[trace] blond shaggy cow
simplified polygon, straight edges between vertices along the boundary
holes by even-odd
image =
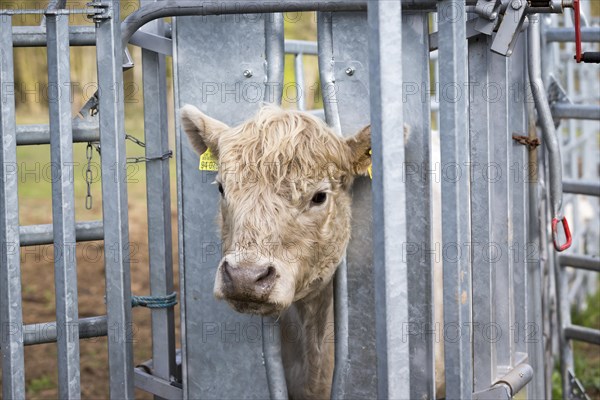
[[[205,115],[192,105],[181,108],[182,125],[194,149],[201,155],[209,148],[218,157],[219,171],[216,181],[222,194],[220,220],[224,255],[217,270],[213,295],[228,302],[236,311],[262,315],[281,315],[282,325],[301,326],[300,343],[282,342],[282,352],[290,398],[329,398],[333,373],[333,342],[325,339],[333,324],[332,277],[345,252],[350,236],[351,200],[349,190],[356,175],[365,175],[370,164],[370,128],[365,128],[353,137],[346,139],[338,136],[320,120],[308,114],[269,106],[262,108],[254,118],[237,127],[230,127]]]

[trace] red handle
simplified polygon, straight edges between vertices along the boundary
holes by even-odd
[[[582,51],[581,32],[580,9],[580,0],[573,0],[574,17],[575,31],[575,37],[576,53],[575,58],[578,64],[582,62]]]
[[[572,237],[568,223],[566,217],[563,217],[560,221],[562,222],[564,233],[566,238],[566,242],[562,245],[558,245],[558,234],[557,227],[559,220],[558,218],[552,218],[552,234],[554,247],[557,252],[561,252],[567,249],[571,246],[572,242]]]

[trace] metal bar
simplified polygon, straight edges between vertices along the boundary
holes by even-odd
[[[305,88],[303,66],[303,53],[297,53],[294,58],[294,66],[296,85],[297,106],[299,110],[304,111],[306,110],[306,97],[304,92]]]
[[[540,203],[538,199],[538,193],[540,189],[538,177],[538,149],[531,146],[528,150],[528,167],[527,171],[528,193],[528,204],[527,239],[523,257],[525,259],[528,277],[527,288],[528,292],[527,297],[527,324],[525,329],[532,330],[534,339],[528,345],[529,362],[533,368],[534,374],[533,382],[528,388],[528,396],[533,399],[545,398],[545,369],[543,331],[544,316],[542,304],[543,297],[542,282],[542,268],[539,253],[533,256],[529,255],[529,249],[541,251],[540,242]],[[526,107],[528,135],[531,140],[537,139],[537,133],[535,109],[532,102],[525,102]],[[525,98],[531,98],[531,86],[527,77],[525,81]]]
[[[169,159],[146,163],[147,212],[148,218],[148,243],[152,244],[149,248],[150,290],[152,295],[163,296],[172,293],[174,289],[173,274],[170,186]],[[169,151],[166,74],[165,56],[142,48],[142,61],[144,104],[144,123],[145,151],[148,158],[159,156]],[[174,312],[173,307],[152,310],[152,358],[154,362],[153,375],[168,381],[177,374]],[[157,20],[146,26],[145,30],[151,33],[164,32],[164,24],[162,20]],[[141,5],[148,4],[154,0],[142,0]]]
[[[109,250],[105,258],[106,288],[106,302],[108,321],[110,327],[108,344],[109,356],[110,399],[134,399],[134,391],[131,304],[131,293],[129,255],[127,186],[124,118],[121,33],[118,2],[102,2],[112,17],[96,21],[97,43],[97,64],[99,88],[99,119],[102,153],[102,200],[104,224],[104,237],[105,249]],[[101,3],[95,0],[93,4]]]
[[[553,103],[551,109],[552,117],[556,119],[572,119],[595,120],[600,120],[600,106],[596,105],[588,105],[564,103]]]
[[[68,35],[68,15],[50,15],[46,15],[49,100],[51,155],[51,162],[59,168],[60,178],[52,180],[52,205],[54,248],[54,266],[56,301],[56,324],[63,330],[78,323],[77,271],[75,249],[75,215],[73,169],[73,154],[70,91],[70,48],[66,39]],[[68,335],[57,336],[59,399],[78,399],[81,395],[80,385],[79,348],[78,329]]]
[[[564,333],[567,339],[576,340],[598,345],[600,345],[600,330],[574,325],[565,327]]]
[[[155,394],[161,398],[170,399],[179,399],[183,398],[183,392],[182,388],[175,386],[170,382],[150,374],[138,367],[134,371],[134,378],[136,387]]]
[[[223,1],[216,3],[197,3],[184,0],[180,1],[158,2],[142,7],[128,16],[122,23],[122,43],[128,43],[131,37],[140,27],[153,20],[165,17],[198,15],[205,16],[209,15],[242,14],[256,14],[282,12],[319,11],[323,12],[334,11],[364,11],[367,7],[367,1],[360,1],[346,0],[342,1],[328,0],[313,0],[309,2],[282,2],[276,3],[266,2],[262,4],[258,2]],[[422,2],[408,2],[407,6],[420,6]],[[430,4],[436,3],[430,0]]]
[[[24,325],[23,328],[23,338],[25,346],[49,343],[53,343],[57,341],[57,337],[61,337],[65,336],[72,340],[78,341],[80,339],[92,338],[106,336],[108,331],[107,316],[96,316],[94,317],[81,318],[76,324],[66,325],[66,327],[61,326],[57,335],[57,326],[56,321]]]
[[[370,31],[369,43],[370,65],[371,132],[373,173],[372,193],[373,197],[373,227],[373,245],[375,288],[378,398],[410,398],[410,352],[408,343],[397,330],[409,320],[408,293],[408,270],[404,252],[398,250],[398,245],[407,241],[407,230],[405,188],[403,170],[405,156],[403,140],[398,140],[398,128],[404,126],[402,94],[403,65],[402,60],[402,6],[400,1],[370,2],[368,12]]]
[[[494,53],[489,57],[490,79],[499,89],[500,93],[493,105],[493,111],[490,115],[490,120],[492,136],[492,164],[496,168],[488,170],[487,179],[493,179],[490,207],[493,211],[491,215],[492,233],[492,240],[490,244],[497,255],[493,258],[496,277],[496,287],[493,306],[494,321],[502,332],[495,344],[496,350],[496,364],[500,374],[504,374],[513,364],[514,360],[512,335],[515,333],[509,329],[512,325],[513,311],[511,307],[513,272],[513,265],[509,252],[509,228],[512,222],[512,216],[509,180],[510,180],[510,150],[513,145],[512,132],[509,123],[510,107],[509,109],[510,98],[508,94],[509,64],[509,59],[501,55]]]
[[[157,32],[150,32],[143,28],[133,34],[129,42],[130,44],[138,46],[143,49],[150,50],[159,54],[172,56],[172,48],[173,50],[172,40],[163,36]]]
[[[41,124],[36,125],[17,125],[17,145],[35,145],[50,144],[50,130],[49,125]],[[73,143],[90,142],[99,141],[99,132],[97,124],[86,122],[81,122],[73,121],[72,130],[72,139]]]
[[[409,324],[414,334],[409,335],[410,373],[410,398],[435,399],[435,336],[428,332],[435,326],[434,317],[434,273],[431,254],[435,254],[435,239],[432,233],[432,217],[433,207],[431,175],[430,144],[430,102],[422,100],[422,94],[430,92],[429,50],[427,44],[429,37],[429,16],[425,13],[411,13],[403,15],[402,52],[413,56],[403,58],[403,75],[411,78],[411,82],[420,82],[422,86],[408,88],[410,83],[404,82],[404,93],[413,93],[404,100],[404,122],[411,133],[405,143],[405,166],[412,169],[406,175],[406,213],[410,218],[412,227],[406,231],[406,239],[410,247],[407,251],[408,288]]]
[[[471,288],[471,267],[469,257],[461,255],[461,246],[471,241],[470,230],[470,197],[469,173],[467,169],[462,177],[457,175],[469,161],[469,146],[468,123],[465,117],[468,113],[467,99],[464,95],[451,98],[440,96],[440,114],[441,160],[442,169],[451,168],[449,177],[442,176],[442,237],[444,280],[444,317],[445,331],[451,326],[459,327],[470,326],[472,297]],[[460,0],[443,0],[438,3],[439,28],[439,60],[440,88],[467,88],[467,46],[464,8]],[[473,384],[472,353],[470,335],[462,334],[452,343],[446,340],[445,355],[446,398],[471,399]]]
[[[600,258],[593,256],[586,255],[566,254],[561,254],[559,257],[560,266],[568,266],[570,267],[584,269],[592,271],[600,272]]]
[[[12,28],[13,36],[13,47],[43,47],[47,45],[46,31],[44,27],[40,26],[16,26]],[[93,26],[69,26],[69,46],[93,46],[96,44],[95,29]]]
[[[318,54],[318,45],[316,41],[312,41],[296,40],[286,39],[284,45],[285,53],[299,54],[316,55]]]
[[[491,261],[495,258],[492,252],[492,209],[490,205],[492,197],[490,180],[482,174],[477,174],[472,178],[471,189],[471,226],[472,236],[476,238],[478,243],[471,248],[473,264],[477,265],[478,273],[473,275],[472,289],[473,303],[478,305],[473,310],[473,324],[482,330],[473,333],[473,352],[478,355],[473,360],[474,392],[483,391],[490,387],[497,375],[496,368],[495,351],[496,347],[494,341],[489,340],[490,332],[484,332],[484,327],[490,327],[494,322],[494,316],[493,312],[496,276],[494,266]],[[471,147],[471,162],[479,167],[491,165],[493,152],[491,143],[493,138],[490,127],[490,102],[483,91],[474,91],[469,106],[469,124]],[[469,41],[468,55],[469,81],[476,82],[485,88],[489,83],[488,71],[489,65],[488,58],[492,55],[489,51],[487,37]]]
[[[20,243],[21,247],[52,244],[54,236],[53,228],[52,224],[42,224],[40,225],[19,226],[19,231]],[[103,240],[104,236],[103,231],[103,221],[87,221],[85,222],[76,222],[75,227],[75,241],[77,242]]]
[[[272,400],[277,399],[288,399],[288,393],[282,359],[281,348],[281,333],[280,326],[273,317],[262,317],[262,336],[263,354],[270,397]]]
[[[264,24],[265,46],[265,53],[267,72],[264,100],[281,106],[283,91],[284,69],[284,27],[283,14],[277,13],[272,15],[265,14]],[[261,321],[262,335],[262,345],[268,386],[271,399],[288,399],[288,392],[282,358],[281,341],[281,328],[272,317],[262,317]],[[265,324],[272,324],[272,337],[265,335]]]
[[[528,31],[528,59],[529,77],[532,91],[543,135],[543,141],[548,152],[549,163],[550,199],[552,210],[552,217],[562,219],[562,164],[560,152],[559,142],[556,135],[551,111],[549,106],[544,83],[542,79],[541,62],[540,35],[540,24],[538,18],[538,22],[529,24]]]
[[[345,372],[348,360],[348,349],[349,319],[347,283],[347,263],[345,255],[334,276],[334,309],[335,361],[331,397],[335,399],[342,398],[344,393],[347,378]],[[332,14],[321,12],[317,14],[318,20],[318,60],[325,119],[330,127],[338,134],[342,135],[338,106],[335,96],[328,96],[329,91],[334,89],[335,75],[332,62],[333,52]]]
[[[2,183],[0,201],[0,322],[6,331],[0,340],[2,359],[2,397],[6,399],[25,398],[24,357],[21,334],[22,318],[19,237],[18,182],[16,151],[15,101],[14,94],[13,56],[12,35],[0,34],[0,180]],[[0,22],[0,32],[12,32],[12,18],[1,17]]]
[[[563,28],[553,27],[545,30],[545,38],[547,42],[575,42],[575,31],[572,27],[568,28]],[[600,42],[600,27],[581,27],[581,38],[582,42]]]
[[[564,193],[569,193],[585,195],[600,197],[600,183],[594,181],[574,180],[563,180],[563,189]]]
[[[524,339],[527,334],[528,315],[531,311],[528,307],[528,293],[527,289],[530,279],[524,255],[527,248],[528,194],[527,176],[528,164],[528,148],[512,140],[512,132],[526,132],[527,127],[524,96],[519,96],[508,101],[510,117],[508,123],[509,134],[507,135],[508,145],[508,163],[503,174],[508,177],[509,202],[509,223],[507,243],[508,247],[507,258],[512,268],[510,300],[511,325],[515,328],[512,333],[512,362],[511,367],[515,367],[520,357],[527,357],[529,341]],[[527,75],[526,62],[527,58],[525,37],[521,35],[516,38],[511,56],[508,60],[508,72],[506,76],[506,84],[504,88],[507,92],[512,88],[517,87],[524,88]],[[529,396],[529,385],[525,390],[525,396]]]

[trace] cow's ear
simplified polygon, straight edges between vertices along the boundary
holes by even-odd
[[[221,133],[229,128],[227,125],[202,113],[199,109],[191,105],[184,105],[180,111],[180,116],[183,128],[188,137],[193,148],[199,154],[203,154],[209,147],[214,155],[218,155],[218,138]]]
[[[356,175],[367,175],[369,168],[371,165],[371,138],[370,125],[360,130],[357,134],[346,139],[346,143],[350,150],[351,160],[351,166],[352,172]]]

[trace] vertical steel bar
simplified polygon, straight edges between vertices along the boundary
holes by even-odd
[[[1,16],[0,21],[0,60],[0,180],[2,184],[0,199],[0,323],[3,331],[0,343],[2,358],[2,397],[6,399],[25,398],[24,359],[23,353],[20,258],[18,195],[18,180],[16,154],[16,138],[12,35],[5,32],[12,32],[12,19],[8,16]]]
[[[263,355],[270,398],[271,400],[282,399],[288,399],[288,394],[284,368],[283,369],[281,343],[281,329],[275,318],[271,317],[262,317],[261,325],[262,331],[262,335]]]
[[[267,75],[267,83],[266,92],[270,92],[270,88],[274,88],[274,93],[271,99],[265,98],[265,100],[281,105],[283,90],[284,69],[283,69],[285,53],[284,49],[283,14],[279,13],[265,14],[265,44]],[[274,317],[263,317],[261,323],[263,331],[262,339],[263,353],[269,391],[271,399],[288,399],[287,385],[283,366],[281,346],[281,326],[275,323]],[[273,335],[270,337],[264,334],[264,328],[267,323],[273,326]]]
[[[304,74],[303,61],[303,53],[299,53],[295,55],[294,61],[294,65],[296,82],[296,86],[298,102],[297,108],[303,112],[306,108],[306,97],[304,92],[305,90]]]
[[[509,150],[512,145],[512,133],[509,128],[509,96],[507,82],[509,71],[507,57],[492,53],[489,58],[489,66],[490,80],[494,85],[489,94],[493,95],[492,90],[496,89],[498,93],[494,98],[494,110],[491,114],[490,128],[492,133],[492,163],[487,169],[487,178],[493,182],[492,187],[490,207],[493,211],[491,215],[492,231],[492,242],[497,255],[493,258],[496,283],[493,307],[494,320],[502,333],[496,342],[496,360],[499,375],[505,375],[512,364],[512,340],[513,334],[511,323],[512,318],[511,305],[512,265],[509,255],[509,229],[511,216],[509,190]]]
[[[471,261],[466,247],[470,242],[470,180],[468,167],[469,159],[469,148],[467,96],[464,91],[467,87],[467,61],[466,16],[463,0],[443,0],[438,3],[440,95],[440,123],[442,178],[442,232],[444,272],[444,310],[446,398],[471,399],[473,387],[471,333],[469,328],[471,321]],[[459,333],[452,336],[450,332],[452,328]]]
[[[524,330],[525,337],[529,339],[532,333],[533,339],[528,345],[529,362],[534,372],[533,380],[528,389],[528,394],[530,399],[546,398],[544,380],[545,371],[543,335],[543,324],[544,317],[542,305],[542,279],[540,257],[540,206],[538,192],[538,152],[536,148],[530,148],[528,152],[528,216],[527,239],[523,256],[525,260],[528,275],[527,288],[528,292],[527,297],[528,304],[527,323]],[[536,116],[534,107],[532,102],[526,102],[528,135],[531,140],[537,138]],[[526,77],[525,98],[530,98],[531,92],[529,81]]]
[[[347,270],[346,254],[334,276],[334,312],[335,322],[334,326],[335,332],[335,364],[331,396],[335,399],[343,397],[347,378],[346,374],[348,354],[348,335],[349,323]],[[334,89],[335,77],[333,67],[332,13],[318,13],[318,54],[319,70],[323,95],[323,104],[326,121],[338,134],[342,135],[339,112],[336,99],[325,94]]]
[[[172,293],[174,289],[173,280],[172,240],[169,159],[159,159],[146,163],[146,175],[150,284],[151,295],[162,296]],[[165,56],[142,48],[142,62],[144,105],[144,130],[146,158],[159,157],[169,152],[167,104],[166,69]],[[176,348],[174,314],[173,308],[152,309],[152,345],[153,375],[169,381],[176,376]],[[161,19],[145,25],[149,33],[161,34],[164,30],[164,24]],[[152,3],[155,0],[142,0],[141,5]]]
[[[492,260],[494,259],[491,217],[492,209],[490,205],[492,197],[490,180],[482,173],[477,173],[472,177],[471,206],[471,230],[474,241],[472,248],[473,265],[477,267],[477,271],[473,275],[473,349],[475,355],[473,362],[473,383],[475,392],[487,389],[493,384],[497,375],[496,366],[495,340],[489,338],[495,337],[493,308],[495,296],[495,274]],[[489,88],[489,55],[488,40],[484,37],[470,39],[469,48],[469,81],[477,84],[477,90],[473,90],[469,105],[470,155],[472,164],[477,171],[482,171],[491,164],[492,152],[490,122],[491,114],[489,98],[482,88]]]
[[[434,334],[434,292],[434,281],[432,255],[435,251],[435,246],[432,242],[432,203],[430,146],[431,129],[430,120],[429,81],[430,77],[429,64],[429,26],[427,13],[408,13],[403,16],[402,51],[413,56],[403,58],[403,75],[411,78],[404,82],[404,122],[411,133],[405,144],[406,188],[406,201],[407,213],[411,218],[411,228],[406,232],[408,281],[409,319],[410,383],[410,397],[435,399]]]
[[[60,174],[53,174],[52,191],[56,306],[56,315],[57,327],[64,333],[57,336],[59,399],[78,399],[81,395],[80,386],[78,308],[76,254],[74,189],[73,174],[73,149],[70,94],[70,61],[68,33],[69,15],[46,14],[50,130],[51,160],[53,169]]]
[[[273,13],[269,14],[264,14],[266,64],[267,70],[267,79],[265,91],[264,101],[280,105],[282,100],[284,72],[284,21],[282,13]]]
[[[402,167],[404,163],[403,123],[402,84],[402,13],[400,0],[369,3],[368,16],[370,28],[370,46],[371,108],[373,164],[373,216],[374,236],[373,240],[376,311],[376,330],[378,398],[410,398],[410,358],[409,345],[402,335],[401,327],[408,323],[408,275],[405,251],[398,251],[398,245],[406,242],[407,229],[404,172]]]
[[[106,301],[109,332],[109,361],[110,395],[111,399],[132,399],[134,395],[131,308],[131,295],[129,253],[127,188],[122,70],[123,56],[120,31],[119,2],[115,0],[101,3],[107,6],[106,11],[110,17],[96,19],[97,37],[97,62],[99,89],[99,115],[100,141],[102,149],[102,195],[103,203],[106,289]]]
[[[506,89],[519,88],[519,91],[509,98],[509,155],[510,163],[507,173],[509,177],[510,212],[509,229],[509,254],[512,267],[512,294],[511,298],[513,318],[511,323],[514,337],[512,342],[514,361],[527,354],[527,339],[525,335],[527,327],[527,316],[531,311],[528,306],[527,289],[529,279],[525,258],[527,247],[527,230],[529,217],[527,204],[528,200],[528,172],[527,147],[515,141],[510,138],[513,133],[527,136],[527,127],[525,113],[525,85],[527,73],[526,68],[526,59],[525,37],[520,37],[514,46],[513,53],[509,59],[509,73]],[[524,390],[530,390],[528,385]]]

